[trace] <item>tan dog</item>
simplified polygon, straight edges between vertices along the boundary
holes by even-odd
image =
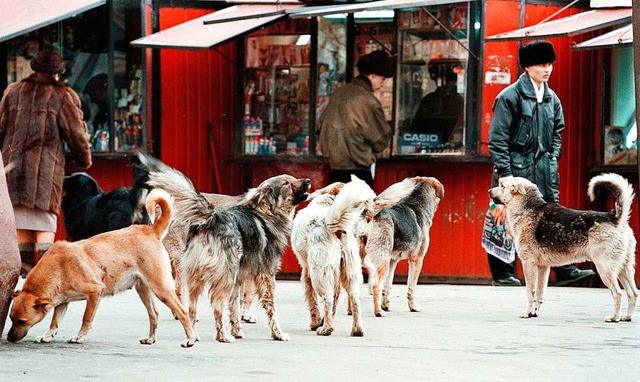
[[[524,178],[514,177],[504,179],[500,185],[489,190],[490,197],[496,202],[506,205],[508,222],[512,229],[517,252],[523,264],[528,300],[527,308],[520,316],[524,318],[537,317],[544,297],[551,266],[555,266],[587,261],[593,261],[603,282],[610,289],[614,302],[614,314],[605,320],[609,322],[631,321],[638,295],[634,277],[636,239],[628,223],[632,202],[634,197],[633,188],[624,178],[616,174],[602,174],[591,179],[588,189],[589,199],[594,200],[596,192],[602,189],[608,190],[616,197],[615,210],[608,212],[586,211],[569,209],[554,203],[546,203],[536,185]],[[622,283],[628,298],[628,306],[627,315],[621,318],[621,305],[622,291],[618,284],[618,280]]]
[[[182,344],[183,348],[193,346],[196,340],[196,335],[186,312],[175,293],[175,286],[171,273],[169,257],[161,241],[171,220],[170,196],[162,190],[153,190],[146,200],[146,211],[152,216],[157,204],[163,213],[153,226],[135,225],[115,231],[106,232],[78,242],[59,241],[54,244],[28,275],[21,291],[16,291],[10,316],[13,324],[6,338],[13,343],[25,337],[31,327],[43,320],[50,311],[55,310],[49,329],[42,337],[37,337],[36,342],[49,343],[58,332],[58,326],[66,311],[69,302],[87,300],[82,325],[77,335],[70,338],[69,343],[83,343],[91,326],[101,298],[122,292],[134,286],[147,310],[150,323],[149,335],[139,341],[143,344],[153,344],[156,339],[158,314],[153,297],[153,293],[167,305],[183,325],[187,338]]]

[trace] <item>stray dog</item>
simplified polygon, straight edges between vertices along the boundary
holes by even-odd
[[[536,185],[526,179],[517,177],[504,179],[500,185],[489,190],[489,195],[495,202],[506,205],[508,222],[512,229],[517,253],[522,261],[528,298],[527,309],[520,316],[524,318],[537,317],[543,300],[551,266],[555,266],[587,261],[593,261],[603,283],[610,289],[614,302],[614,311],[612,316],[607,318],[606,322],[631,321],[638,295],[634,277],[636,240],[628,223],[632,203],[634,195],[632,186],[620,175],[610,173],[596,176],[589,181],[588,192],[589,198],[593,201],[598,190],[609,190],[616,198],[615,209],[609,212],[585,211],[569,209],[554,203],[546,203]],[[622,284],[628,297],[628,306],[627,315],[621,318],[621,306],[622,292],[618,284],[618,279]]]
[[[171,198],[165,191],[153,190],[146,201],[147,212],[152,215],[157,205],[163,212],[154,225],[135,225],[115,231],[106,232],[78,242],[57,241],[53,245],[28,275],[21,291],[16,291],[10,316],[13,324],[6,338],[13,343],[25,337],[32,326],[40,322],[53,308],[54,312],[49,330],[35,341],[41,343],[49,343],[58,332],[58,326],[66,311],[69,302],[87,300],[82,325],[77,335],[70,338],[69,343],[83,343],[91,326],[101,298],[122,292],[134,286],[147,310],[150,323],[149,335],[139,341],[142,345],[155,343],[158,320],[158,314],[153,297],[153,293],[169,307],[182,324],[187,337],[181,346],[186,347],[194,346],[196,335],[186,311],[175,294],[175,285],[171,276],[169,258],[161,242],[171,219]]]
[[[329,336],[333,331],[333,326],[341,285],[347,291],[350,310],[353,317],[352,336],[363,336],[363,331],[360,321],[359,298],[362,276],[359,250],[354,231],[354,225],[366,208],[373,209],[374,191],[363,181],[352,175],[352,180],[345,185],[341,183],[334,183],[310,195],[308,206],[297,213],[294,219],[292,233],[292,248],[302,268],[302,278],[305,288],[305,297],[311,317],[310,329],[317,330],[318,335]],[[319,296],[324,308],[324,320],[320,313],[317,301]]]
[[[275,277],[280,265],[282,253],[289,242],[292,222],[296,205],[307,199],[310,179],[297,179],[289,175],[281,175],[267,179],[257,187],[248,191],[241,202],[227,209],[217,210],[194,188],[192,183],[183,174],[154,158],[139,154],[141,161],[148,167],[151,186],[165,189],[174,197],[177,220],[188,221],[190,226],[185,251],[181,260],[182,272],[187,282],[190,302],[189,311],[192,322],[196,323],[197,298],[205,287],[209,286],[209,299],[213,307],[216,332],[216,340],[220,342],[232,342],[237,338],[242,338],[238,309],[240,288],[247,279],[255,284],[261,304],[265,308],[272,338],[285,341],[289,339],[289,335],[281,331],[275,308]],[[225,330],[223,321],[224,311],[228,306],[231,325],[231,337]]]
[[[186,246],[189,226],[188,222],[180,220],[173,220],[169,227],[166,235],[162,241],[169,255],[171,262],[172,275],[176,283],[176,293],[180,299],[183,305],[187,305],[183,298],[183,277],[181,271],[180,261]],[[201,193],[209,202],[216,209],[228,208],[240,202],[243,196],[230,196],[218,194]],[[250,314],[248,310],[245,312],[245,303],[243,303],[243,308],[242,317],[243,321],[255,323],[256,319]],[[250,306],[253,295],[252,293],[248,300]]]
[[[134,178],[133,187],[122,187],[105,194],[96,180],[86,173],[74,173],[64,178],[63,185],[64,194],[61,201],[61,207],[63,214],[63,221],[68,241],[75,241],[82,240],[101,233],[127,227],[133,224],[148,224],[149,220],[144,204],[148,191],[146,169],[134,162]]]
[[[391,194],[406,195],[396,203],[380,210],[368,224],[366,231],[365,260],[368,264],[367,268],[374,271],[369,274],[373,296],[374,312],[376,317],[384,316],[382,310],[389,311],[389,295],[396,267],[399,261],[403,259],[408,259],[409,271],[407,283],[408,287],[407,295],[409,310],[416,313],[423,309],[415,302],[414,293],[422,266],[430,241],[429,231],[439,202],[444,196],[444,186],[434,177],[412,177],[390,186],[390,191],[381,193],[383,204],[399,198]],[[380,288],[380,282],[385,283],[381,292]]]

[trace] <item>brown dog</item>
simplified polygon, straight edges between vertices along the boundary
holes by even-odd
[[[504,178],[500,185],[489,190],[489,195],[495,202],[506,205],[508,222],[512,230],[517,253],[522,262],[527,292],[527,307],[521,315],[522,318],[538,317],[544,298],[551,266],[555,266],[587,261],[593,262],[603,283],[608,287],[613,298],[614,308],[613,315],[606,318],[606,322],[631,321],[639,293],[635,283],[635,255],[636,241],[633,231],[629,225],[629,221],[634,194],[632,186],[620,175],[609,173],[593,177],[589,182],[588,191],[589,198],[593,201],[597,192],[607,190],[615,197],[615,209],[609,212],[570,209],[554,203],[547,203],[535,184],[525,178],[515,177]],[[622,292],[619,283],[623,285],[628,301],[627,314],[621,317],[621,306]]]
[[[183,325],[187,338],[182,344],[183,348],[193,346],[196,340],[195,332],[185,310],[175,293],[175,286],[171,273],[169,257],[161,241],[171,220],[171,197],[163,190],[153,190],[146,200],[146,211],[152,216],[157,204],[163,213],[153,226],[137,225],[97,235],[85,240],[74,242],[59,241],[54,244],[28,275],[21,291],[16,291],[10,316],[13,324],[6,338],[13,343],[25,337],[31,327],[41,321],[54,308],[54,312],[49,329],[43,336],[37,338],[36,342],[49,343],[58,332],[58,326],[66,311],[69,302],[87,300],[82,325],[77,335],[70,338],[69,343],[83,343],[92,323],[101,298],[122,292],[134,286],[147,310],[150,323],[149,335],[139,341],[143,344],[153,344],[156,339],[158,316],[152,292],[167,305]]]

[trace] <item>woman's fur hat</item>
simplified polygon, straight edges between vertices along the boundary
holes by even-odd
[[[30,64],[31,68],[36,72],[46,73],[51,75],[60,74],[64,73],[65,69],[65,63],[62,57],[57,53],[53,51],[49,50],[44,50],[36,53],[36,55],[31,59]]]
[[[519,50],[519,55],[520,65],[524,68],[535,65],[553,63],[556,61],[556,55],[553,44],[545,40],[537,40],[522,46]]]

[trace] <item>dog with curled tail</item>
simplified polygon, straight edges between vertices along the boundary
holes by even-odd
[[[613,315],[606,318],[606,322],[631,321],[638,296],[638,290],[635,284],[635,254],[636,240],[629,224],[630,211],[634,196],[634,190],[628,181],[618,174],[609,173],[596,176],[591,179],[588,186],[588,194],[592,202],[600,191],[609,191],[615,197],[615,208],[608,212],[569,209],[554,203],[546,202],[535,184],[524,178],[516,177],[505,178],[498,186],[489,190],[489,195],[495,202],[506,205],[508,223],[512,230],[517,253],[523,264],[527,295],[527,307],[521,315],[522,318],[537,317],[544,299],[550,271],[550,267],[586,261],[593,261],[602,281],[610,289],[614,303]],[[621,316],[622,291],[618,283],[622,284],[628,300],[627,315]]]
[[[352,179],[348,184],[334,183],[311,194],[309,205],[298,213],[294,219],[292,234],[292,248],[302,268],[302,280],[305,287],[305,297],[310,315],[310,330],[317,330],[318,335],[328,336],[334,331],[333,324],[341,286],[347,291],[349,309],[353,319],[351,336],[363,336],[363,331],[360,319],[359,296],[362,279],[361,263],[358,245],[354,230],[355,224],[365,209],[369,210],[373,208],[374,191],[363,181],[352,175]],[[321,315],[317,300],[320,299],[325,312]]]
[[[149,171],[149,183],[152,187],[165,189],[174,199],[177,221],[189,222],[188,232],[185,249],[180,260],[181,271],[189,292],[189,314],[192,321],[196,323],[197,299],[207,287],[209,300],[214,311],[215,339],[220,342],[229,343],[243,337],[240,325],[239,303],[242,286],[247,282],[252,282],[256,289],[261,304],[265,310],[273,339],[287,341],[291,338],[282,330],[276,313],[275,294],[275,276],[280,267],[282,254],[290,240],[291,227],[296,205],[307,199],[310,179],[299,179],[287,174],[271,177],[246,193],[240,202],[228,208],[217,209],[200,193],[196,190],[190,180],[181,173],[158,160],[140,153],[139,158]],[[226,330],[223,319],[228,308],[231,333]]]
[[[195,345],[196,335],[186,311],[175,292],[175,284],[172,277],[169,257],[162,243],[171,219],[171,197],[163,190],[153,190],[146,199],[146,212],[153,217],[158,205],[162,213],[153,225],[134,225],[124,228],[99,234],[87,239],[74,242],[60,241],[54,243],[28,275],[21,290],[15,291],[10,316],[12,323],[7,338],[10,342],[17,342],[26,336],[31,327],[43,320],[50,311],[54,311],[49,330],[35,341],[39,343],[50,343],[58,331],[58,325],[63,318],[70,302],[86,300],[86,305],[82,325],[77,335],[70,337],[69,343],[84,343],[102,297],[114,295],[134,287],[147,310],[150,328],[148,336],[140,340],[140,344],[153,344],[156,340],[158,313],[153,296],[157,296],[181,322],[187,337],[181,346],[188,347]]]

